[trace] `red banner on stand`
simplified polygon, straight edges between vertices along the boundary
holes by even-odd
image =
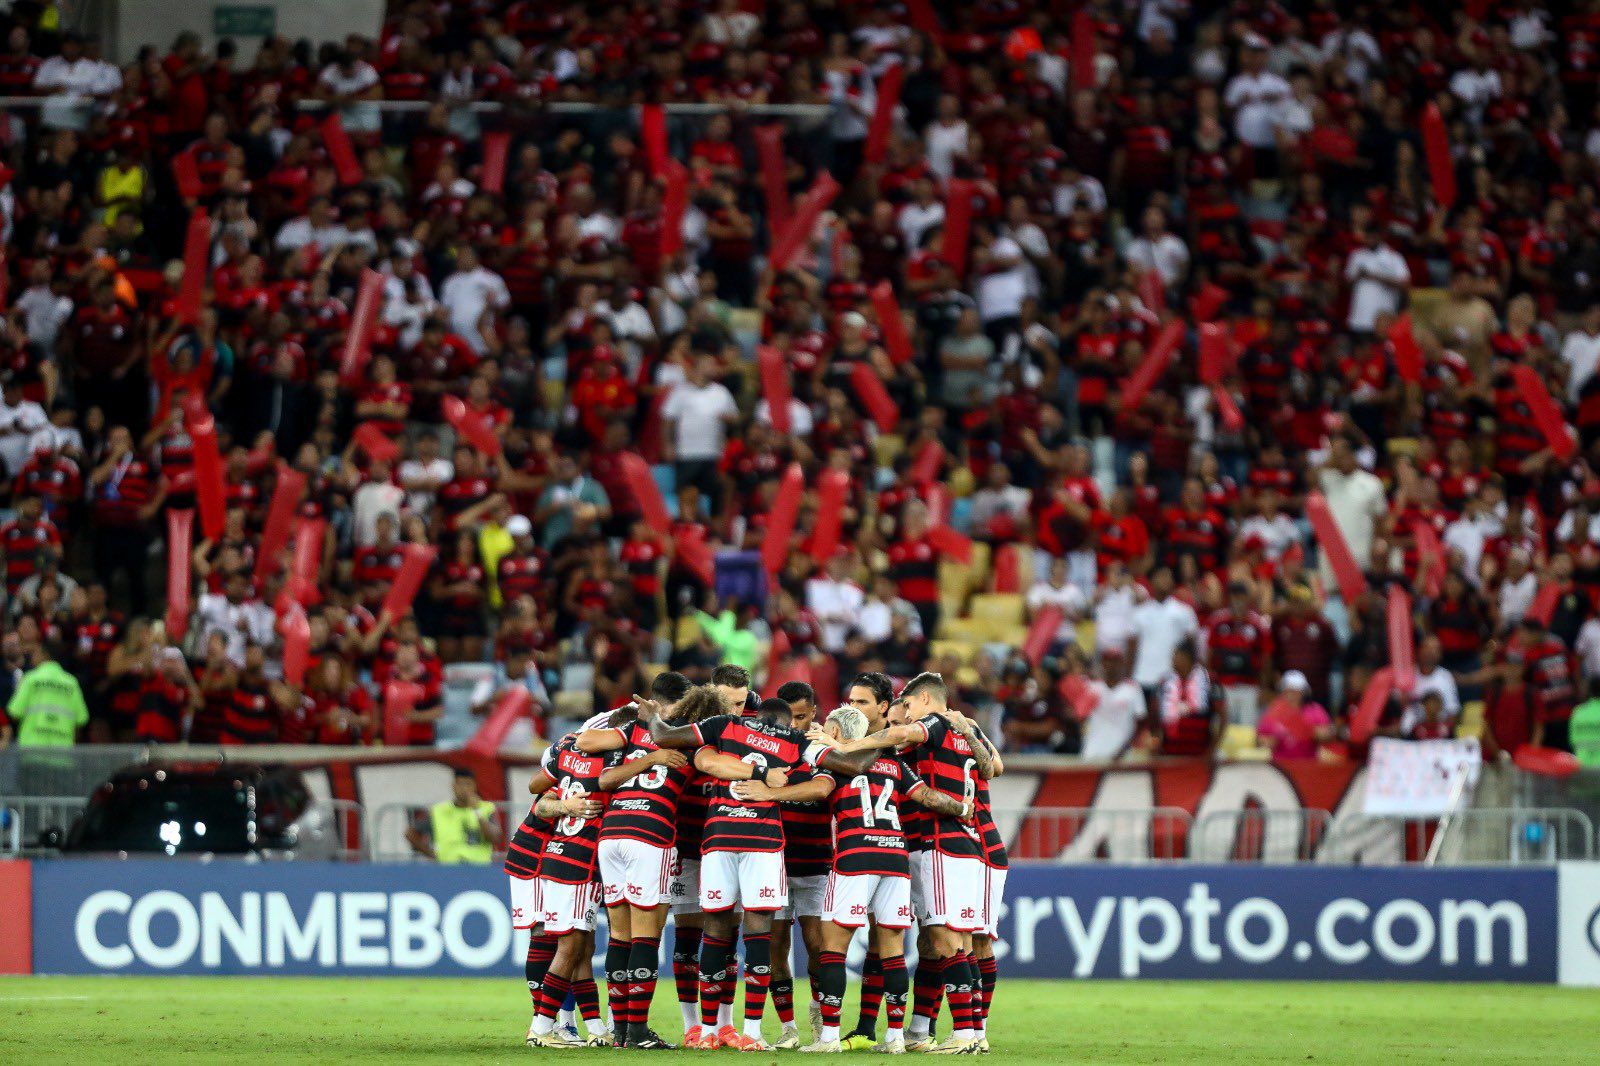
[[[893,363],[898,367],[913,358],[913,350],[900,307],[891,284],[888,280],[882,280],[870,291],[870,299],[877,318],[885,349]]]
[[[1320,546],[1334,574],[1345,604],[1353,609],[1367,585],[1363,569],[1355,559],[1321,492],[1311,492],[1306,498],[1305,509]]]
[[[503,192],[510,141],[509,131],[498,130],[487,133],[483,136],[483,156],[481,180],[481,189],[496,196]]]
[[[1125,411],[1135,410],[1167,368],[1183,335],[1183,324],[1177,320],[1171,320],[1157,335],[1138,367],[1124,381],[1119,392],[1121,408]]]
[[[1577,446],[1571,428],[1537,372],[1523,363],[1512,366],[1513,378],[1535,421],[1553,453],[1563,461],[1570,460],[1576,452]]]
[[[851,380],[859,397],[882,433],[892,433],[899,424],[899,408],[889,395],[883,381],[869,363],[859,362],[852,367]]]
[[[282,658],[284,681],[292,688],[301,689],[310,656],[310,634],[309,623],[302,607],[296,602],[290,608],[280,623],[283,640]]]
[[[769,239],[775,241],[778,234],[782,232],[789,218],[789,202],[783,144],[783,127],[778,124],[755,127],[754,132],[766,211]]]
[[[919,451],[910,469],[909,477],[911,485],[925,485],[938,479],[947,453],[936,437],[929,439]]]
[[[659,534],[669,534],[672,524],[671,514],[649,467],[643,458],[632,452],[622,454],[619,460],[622,473],[640,508],[641,514],[647,525]]]
[[[258,588],[264,587],[265,580],[276,573],[282,562],[281,555],[290,538],[296,513],[306,490],[306,477],[285,464],[280,464],[273,494],[257,551],[254,578]]]
[[[180,643],[186,635],[190,609],[193,511],[188,509],[172,509],[167,511],[168,548],[166,628],[171,639]]]
[[[187,228],[184,250],[182,279],[175,304],[174,313],[179,322],[191,325],[197,321],[210,264],[211,222],[204,210],[197,209],[191,216]]]
[[[511,730],[520,719],[532,719],[532,697],[526,688],[519,684],[513,684],[506,688],[482,724],[463,749],[467,752],[476,755],[489,756],[499,751]]]
[[[762,547],[763,568],[770,574],[778,574],[787,562],[792,538],[804,492],[804,473],[800,463],[791,463],[785,471],[770,513]]]
[[[974,183],[967,179],[953,178],[948,182],[946,199],[942,257],[950,265],[957,279],[965,278],[968,255],[968,245],[974,193]]]
[[[382,695],[382,739],[385,746],[406,746],[410,744],[411,726],[407,717],[424,694],[423,686],[415,682],[391,680],[384,685]]]
[[[646,161],[652,174],[660,175],[669,157],[668,140],[664,109],[660,104],[646,104],[641,107],[641,144],[644,150]]]
[[[830,469],[821,475],[818,486],[818,510],[810,548],[813,558],[820,564],[825,564],[833,555],[839,544],[842,529],[843,513],[848,501],[850,489],[850,475],[843,471]]]
[[[185,422],[192,446],[196,496],[200,514],[202,534],[206,540],[217,541],[222,537],[226,526],[226,503],[222,464],[217,441],[214,419],[200,394],[190,394],[185,405]]]
[[[1025,655],[1031,664],[1037,666],[1052,643],[1064,619],[1064,614],[1060,606],[1045,606],[1035,617],[1030,627],[1023,649]]]
[[[468,408],[460,397],[448,396],[441,401],[441,409],[447,421],[455,430],[458,436],[486,457],[498,456],[501,451],[501,443],[489,418]]]
[[[1097,51],[1096,33],[1093,19],[1086,7],[1080,7],[1073,15],[1070,26],[1070,53],[1069,72],[1074,90],[1090,90],[1096,86],[1095,58]]]
[[[1395,689],[1403,695],[1409,695],[1416,688],[1417,674],[1415,662],[1413,625],[1410,596],[1397,585],[1391,585],[1388,590],[1387,611],[1387,631],[1391,673]]]
[[[410,608],[437,555],[437,547],[408,543],[401,548],[403,560],[399,571],[384,600],[383,609],[396,619],[403,618]]]
[[[663,195],[661,218],[660,251],[663,266],[669,263],[683,246],[683,222],[688,202],[689,172],[683,164],[674,159],[669,159],[663,169],[665,187]]]
[[[1457,186],[1455,169],[1444,119],[1436,104],[1430,102],[1424,107],[1420,122],[1424,151],[1435,198],[1447,210],[1452,207],[1457,198]]]
[[[887,69],[878,81],[876,101],[863,152],[864,161],[870,164],[882,163],[887,150],[895,112],[903,85],[905,72],[902,63],[895,62]]]
[[[1421,349],[1415,337],[1412,320],[1409,313],[1403,313],[1396,318],[1388,333],[1388,338],[1393,348],[1398,376],[1408,383],[1420,383],[1423,375],[1423,365]]]
[[[377,423],[368,421],[357,426],[352,436],[353,443],[365,453],[371,461],[392,463],[400,456],[400,447]]]
[[[1394,691],[1394,680],[1392,672],[1387,666],[1373,673],[1366,689],[1362,694],[1356,712],[1351,719],[1349,732],[1351,742],[1358,744],[1364,743],[1375,734],[1390,696]]]
[[[768,406],[770,421],[775,431],[784,435],[791,433],[791,408],[792,392],[789,367],[783,354],[770,346],[762,345],[757,348],[757,359],[763,394]]]
[[[364,383],[364,372],[371,355],[371,342],[381,308],[385,282],[384,275],[369,268],[363,270],[358,287],[357,296],[341,353],[340,379],[348,388],[356,388]]]
[[[323,120],[320,127],[324,143],[341,185],[350,186],[361,184],[366,176],[357,157],[338,110],[331,110]]]
[[[823,171],[816,179],[811,188],[800,200],[793,215],[789,218],[773,244],[769,257],[772,270],[776,274],[787,270],[797,255],[811,239],[817,220],[839,193],[840,187],[829,171]]]
[[[172,159],[172,169],[176,185],[181,197],[186,200],[198,200],[204,192],[197,162],[193,151],[187,149],[175,154]]]
[[[972,542],[970,538],[943,524],[930,526],[927,532],[928,541],[943,555],[947,556],[964,565],[970,564],[972,557]]]

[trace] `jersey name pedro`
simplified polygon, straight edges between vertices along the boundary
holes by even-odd
[[[611,802],[602,819],[599,839],[635,839],[664,849],[674,846],[680,798],[694,773],[692,766],[676,768],[657,765],[629,780],[611,793]],[[658,750],[647,728],[636,722],[619,728],[625,742],[620,751],[623,764],[643,758]]]
[[[834,870],[841,875],[909,876],[909,858],[902,826],[902,807],[929,786],[899,757],[885,754],[874,761],[864,773],[848,778],[841,777],[830,799],[834,823],[835,847]]]

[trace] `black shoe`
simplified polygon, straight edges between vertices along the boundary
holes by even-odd
[[[617,1025],[615,1031],[615,1038],[613,1046],[617,1048],[625,1048],[631,1046],[631,1042],[629,1038],[631,1027],[630,1025]]]
[[[639,1050],[675,1050],[676,1046],[665,1040],[650,1029],[646,1025],[636,1024],[630,1028],[625,1045],[618,1045]]]

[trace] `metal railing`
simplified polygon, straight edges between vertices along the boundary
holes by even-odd
[[[0,855],[16,857],[51,853],[54,849],[43,845],[41,839],[48,831],[56,830],[64,837],[88,803],[85,798],[70,796],[24,796],[12,795],[0,800]]]
[[[1139,862],[1182,859],[1185,855],[1185,843],[1193,817],[1183,808],[1169,807],[1115,809],[1082,807],[996,810],[1002,825],[1019,818],[1008,849],[1013,859],[1065,862]]]
[[[1297,863],[1311,861],[1332,820],[1330,813],[1321,809],[1275,810],[1253,808],[1240,810],[1212,812],[1198,817],[1188,835],[1188,858],[1201,862]]]
[[[365,844],[367,824],[365,806],[355,801],[331,799],[312,802],[294,823],[296,838],[296,854],[307,858],[324,857],[345,861],[362,861],[366,854]]]
[[[366,854],[371,861],[392,862],[427,861],[412,847],[407,837],[407,830],[416,829],[425,836],[429,836],[429,814],[432,804],[391,803],[379,806],[372,812]],[[508,841],[528,811],[529,803],[525,800],[495,802],[495,820],[501,832],[502,847],[495,849],[496,862],[504,855],[503,841]]]
[[[1444,865],[1501,864],[1523,865],[1552,863],[1567,860],[1586,861],[1594,858],[1596,845],[1594,824],[1587,815],[1575,808],[1470,808],[1458,812],[1448,827],[1441,829],[1435,842],[1439,862]]]

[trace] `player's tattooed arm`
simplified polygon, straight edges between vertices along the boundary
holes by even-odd
[[[563,799],[548,792],[540,796],[535,806],[535,813],[543,819],[552,820],[567,816],[573,816],[587,819],[597,817],[601,812],[600,803],[586,796],[575,796]]]
[[[910,799],[931,811],[966,821],[973,817],[975,808],[973,803],[957,799],[922,783],[909,794]]]
[[[868,748],[857,751],[846,752],[834,747],[821,756],[817,764],[820,768],[842,774],[852,776],[865,772],[879,756],[879,748]]]
[[[652,740],[659,748],[684,749],[697,748],[704,743],[700,731],[692,725],[672,725],[660,716],[660,706],[656,701],[635,695],[634,700],[637,706],[639,721],[645,724],[651,735]]]
[[[952,729],[965,739],[972,751],[975,770],[982,779],[989,780],[997,775],[996,762],[993,750],[981,733],[974,721],[952,708],[948,708],[937,713],[948,721]]]
[[[907,723],[889,727],[855,740],[838,740],[815,725],[807,734],[807,739],[828,744],[838,753],[849,754],[864,751],[874,753],[886,749],[898,749],[918,743],[926,739],[926,731],[917,723]]]
[[[603,771],[599,780],[600,788],[605,791],[611,791],[640,774],[648,771],[657,765],[664,765],[671,769],[678,769],[688,765],[688,758],[680,751],[669,749],[662,749]]]

